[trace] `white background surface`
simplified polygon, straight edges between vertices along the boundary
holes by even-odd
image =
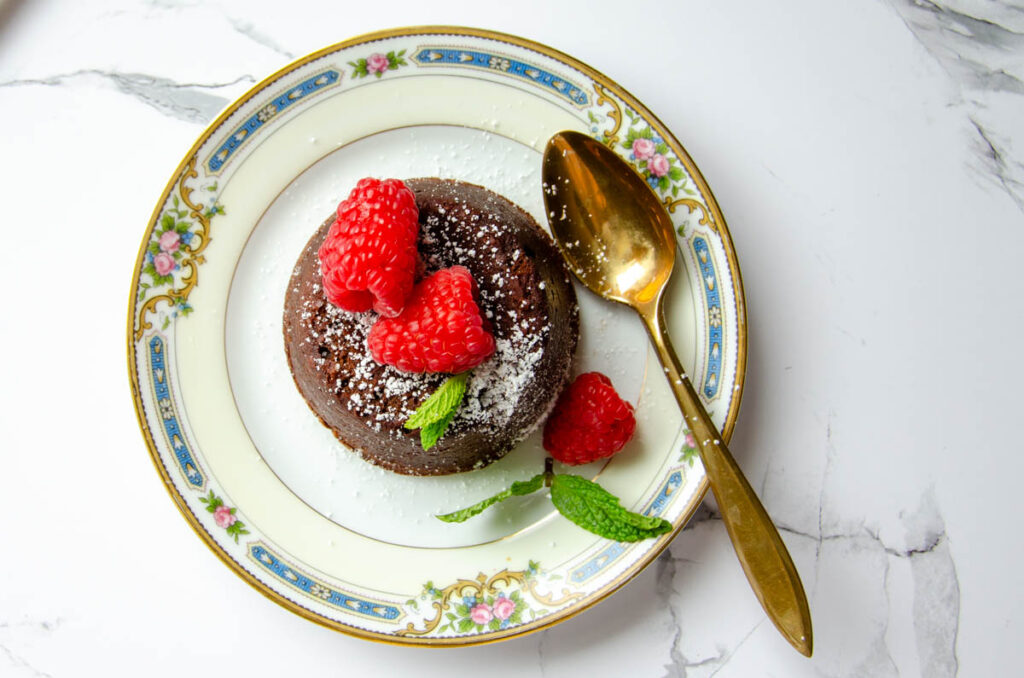
[[[0,3],[0,102],[3,214],[0,419],[0,676],[156,675],[394,675],[583,676],[1010,676],[1021,661],[1022,586],[1019,487],[1022,471],[1017,385],[1022,375],[1020,258],[1024,235],[1024,7],[993,1],[574,3],[367,3],[21,2]],[[220,109],[262,77],[307,52],[360,33],[393,26],[444,23],[502,30],[551,45],[599,69],[644,101],[689,149],[723,208],[740,258],[748,300],[750,335],[746,394],[732,448],[782,530],[805,582],[815,623],[816,656],[803,660],[778,636],[753,599],[713,509],[704,510],[658,562],[620,592],[583,615],[541,633],[491,646],[451,651],[427,651],[370,644],[310,624],[259,596],[204,548],[162,490],[135,423],[126,373],[125,324],[132,264],[154,203],[181,156]]]

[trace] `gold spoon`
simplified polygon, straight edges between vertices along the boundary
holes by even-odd
[[[741,565],[760,603],[783,636],[806,657],[812,654],[812,632],[810,614],[802,584],[790,556],[777,531],[704,408],[676,356],[665,327],[662,296],[674,266],[676,246],[673,224],[658,198],[647,185],[615,152],[584,134],[564,130],[549,140],[543,159],[544,198],[552,232],[568,264],[580,281],[597,295],[631,306],[642,317],[687,424],[697,441],[705,471]]]

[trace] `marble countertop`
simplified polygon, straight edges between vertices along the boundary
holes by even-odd
[[[992,0],[821,2],[439,3],[194,2],[187,0],[56,2],[0,2],[0,96],[4,240],[0,278],[8,294],[0,337],[4,360],[0,433],[4,487],[0,494],[0,676],[139,675],[333,675],[344,674],[536,676],[1008,676],[1023,658],[1024,586],[1016,498],[1024,471],[1017,417],[1024,308],[1018,258],[1024,246],[1024,5]],[[266,74],[319,47],[371,30],[423,23],[469,25],[520,35],[567,52],[607,74],[647,104],[686,146],[709,182],[727,218],[743,271],[750,325],[747,387],[731,448],[780,527],[805,582],[815,624],[816,654],[804,660],[779,637],[751,594],[711,501],[655,563],[608,601],[549,630],[490,646],[440,652],[396,648],[353,639],[304,621],[258,595],[207,551],[169,501],[138,433],[125,372],[124,322],[132,262],[155,200],[183,153],[221,109]]]

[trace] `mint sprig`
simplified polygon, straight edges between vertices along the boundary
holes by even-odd
[[[443,435],[454,416],[465,395],[468,372],[463,372],[449,378],[432,394],[417,409],[404,424],[404,429],[420,429],[420,441],[424,450],[431,449]]]
[[[508,489],[466,508],[436,517],[444,522],[462,522],[480,513],[492,505],[513,496],[521,496],[535,492],[545,485],[551,487],[551,500],[557,510],[573,523],[599,536],[621,542],[634,542],[662,535],[672,531],[672,523],[662,518],[635,513],[622,507],[619,499],[594,482],[573,474],[554,474],[550,469],[551,465],[548,459],[545,472],[525,481],[514,482]]]

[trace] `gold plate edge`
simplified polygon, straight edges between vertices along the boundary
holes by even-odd
[[[233,102],[206,127],[173,172],[150,217],[134,267],[128,307],[127,356],[131,393],[137,420],[152,461],[175,505],[209,549],[243,580],[267,598],[301,617],[325,627],[357,637],[382,643],[407,646],[448,647],[483,645],[539,631],[582,613],[616,592],[650,565],[688,523],[708,490],[708,480],[703,478],[691,504],[686,509],[676,529],[660,538],[643,560],[608,584],[591,599],[542,619],[497,633],[478,636],[420,639],[402,638],[352,627],[317,614],[291,601],[262,582],[227,554],[192,514],[161,461],[147,424],[136,371],[134,324],[140,274],[150,234],[179,176],[204,143],[252,96],[301,66],[343,49],[380,40],[413,35],[454,35],[496,40],[528,49],[562,62],[600,84],[649,120],[669,143],[701,190],[719,228],[718,232],[729,263],[737,314],[737,362],[735,370],[734,391],[722,430],[723,438],[728,442],[734,429],[744,392],[747,344],[745,295],[737,257],[726,222],[708,184],[684,147],[657,117],[631,94],[601,72],[558,50],[524,38],[496,31],[459,26],[425,25],[370,32],[330,45],[289,63],[260,81]]]

